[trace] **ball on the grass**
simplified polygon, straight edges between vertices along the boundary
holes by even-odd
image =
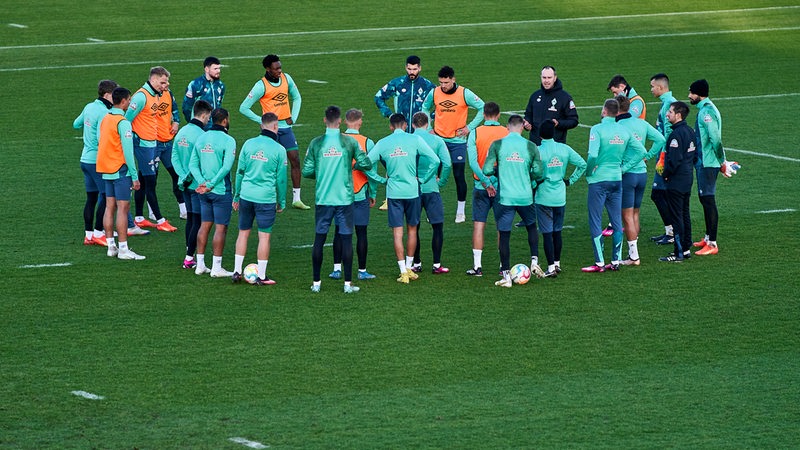
[[[510,273],[511,278],[514,283],[522,285],[527,283],[531,277],[531,272],[529,267],[525,264],[516,264],[511,268]]]
[[[257,264],[249,264],[243,269],[243,273],[242,275],[245,281],[251,284],[254,284],[258,278],[258,268]]]

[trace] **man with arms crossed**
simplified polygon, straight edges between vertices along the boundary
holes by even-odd
[[[230,173],[235,159],[236,145],[235,139],[228,135],[229,123],[229,112],[222,108],[213,109],[211,116],[213,123],[212,128],[196,140],[189,164],[191,175],[198,185],[194,192],[199,193],[201,217],[201,223],[197,237],[197,260],[195,272],[198,276],[208,273],[215,278],[231,277],[233,273],[222,268],[222,261],[226,235],[231,216],[232,204],[232,191]],[[212,245],[213,255],[212,269],[207,268],[204,257],[205,251],[212,224],[215,228]]]
[[[276,284],[266,274],[270,250],[270,238],[276,215],[284,210],[286,189],[286,150],[277,142],[278,118],[274,113],[267,113],[262,116],[262,130],[260,135],[246,141],[242,147],[237,168],[232,207],[239,212],[239,231],[236,243],[235,256],[235,265],[232,281],[236,283],[242,280],[243,266],[250,230],[255,219],[258,227],[258,242],[257,255],[258,277],[255,284],[260,286]]]
[[[117,87],[112,92],[113,106],[107,115],[103,117],[99,127],[98,138],[97,172],[103,174],[107,202],[104,217],[104,225],[108,256],[126,260],[142,260],[146,258],[134,252],[127,246],[127,218],[130,205],[131,189],[136,190],[140,188],[136,166],[133,145],[133,135],[130,122],[126,120],[124,114],[131,101],[131,92],[125,88]],[[115,224],[119,242],[117,247],[114,236]]]

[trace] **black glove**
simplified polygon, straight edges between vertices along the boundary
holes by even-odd
[[[570,183],[569,179],[563,179],[564,184],[567,186],[571,185],[570,184]]]

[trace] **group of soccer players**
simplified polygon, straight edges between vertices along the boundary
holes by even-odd
[[[438,87],[420,75],[420,58],[411,55],[406,61],[406,75],[391,80],[374,95],[377,107],[389,120],[391,133],[376,143],[359,133],[364,113],[354,108],[343,113],[347,131],[341,133],[342,111],[334,105],[325,109],[325,133],[311,141],[301,164],[292,127],[300,111],[301,97],[293,78],[283,72],[279,56],[267,55],[262,62],[265,72],[240,105],[239,112],[260,124],[262,132],[242,145],[233,183],[230,174],[236,160],[237,141],[228,134],[229,112],[221,107],[226,86],[219,80],[220,61],[212,56],[204,61],[204,74],[188,85],[182,110],[189,123],[178,130],[178,107],[169,87],[169,71],[154,66],[147,83],[134,94],[110,80],[100,81],[98,100],[87,105],[73,125],[84,130],[84,149],[81,159],[87,194],[85,207],[86,245],[105,245],[108,255],[124,259],[145,259],[127,247],[127,237],[146,227],[176,231],[161,214],[154,188],[159,165],[167,166],[186,226],[186,253],[182,266],[196,273],[242,281],[248,240],[254,221],[258,229],[256,286],[276,283],[266,273],[270,250],[270,236],[277,214],[286,208],[287,168],[291,175],[294,209],[311,209],[300,200],[300,176],[315,179],[315,236],[312,253],[313,292],[320,291],[323,248],[331,225],[335,227],[333,279],[344,279],[345,294],[360,290],[352,283],[353,239],[355,231],[359,281],[376,278],[367,271],[367,227],[379,184],[386,184],[386,208],[400,276],[396,280],[407,285],[421,273],[419,227],[422,208],[432,228],[433,274],[449,273],[442,263],[444,207],[439,191],[453,174],[457,192],[456,223],[465,222],[466,164],[472,169],[473,266],[465,274],[481,277],[485,226],[490,210],[494,212],[501,261],[499,287],[511,287],[509,242],[514,219],[518,214],[527,232],[532,272],[539,277],[555,277],[561,270],[562,232],[567,188],[585,174],[589,183],[588,212],[595,262],[582,271],[601,272],[641,263],[638,255],[639,211],[647,178],[646,159],[658,158],[652,196],[666,228],[654,241],[674,244],[674,251],[660,260],[677,263],[691,256],[690,246],[702,247],[694,254],[716,255],[717,210],[714,198],[717,173],[731,176],[737,167],[724,159],[719,112],[708,98],[708,83],[701,79],[691,85],[689,98],[699,109],[694,131],[686,125],[689,106],[673,99],[666,74],[652,76],[650,91],[663,102],[655,128],[644,121],[646,105],[621,75],[613,77],[607,88],[617,96],[604,104],[601,123],[591,128],[587,161],[565,143],[567,123],[577,124],[576,107],[549,65],[542,69],[542,93],[566,96],[566,106],[555,95],[550,103],[533,104],[542,114],[511,115],[505,127],[500,124],[500,106],[457,84],[453,68],[444,65],[438,73]],[[706,237],[692,243],[688,204],[695,170],[706,223]],[[234,271],[223,269],[222,257],[232,210],[239,211]],[[612,236],[613,248],[610,264],[604,263],[603,236]],[[213,262],[209,269],[203,256],[213,227]],[[539,266],[538,241],[541,231],[547,266],[545,271]],[[136,218],[129,218],[131,190],[136,191]],[[143,206],[148,204],[156,223],[144,219]],[[602,230],[602,209],[606,209],[611,225]],[[628,259],[622,259],[623,232],[628,244]],[[257,101],[262,108],[260,117],[250,109]],[[469,108],[478,111],[468,124]],[[522,137],[523,130],[535,130],[529,138]],[[644,147],[645,139],[654,142],[649,151]],[[576,167],[567,177],[568,165]]]

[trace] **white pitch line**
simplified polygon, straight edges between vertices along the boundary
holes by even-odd
[[[94,38],[87,38],[87,42],[88,41],[96,43],[102,43],[106,42],[105,40]]]
[[[296,249],[300,249],[313,248],[313,244],[309,244],[305,245],[301,245],[291,246],[291,248]],[[331,243],[327,243],[323,245],[325,246],[323,247],[330,247],[334,245]]]
[[[791,212],[795,212],[796,210],[797,209],[788,208],[786,209],[766,210],[762,211],[758,211],[755,213],[760,214],[769,214],[776,213]]]
[[[766,157],[782,160],[794,162],[800,162],[800,159],[782,156],[745,150],[738,149],[727,147],[723,147],[726,152],[730,151],[733,152],[746,154],[755,156]]]
[[[36,268],[57,267],[63,267],[70,266],[73,264],[68,262],[66,263],[60,263],[46,264],[26,265],[22,265],[17,267],[20,268],[24,268],[22,269],[32,268]]]
[[[429,25],[394,27],[384,27],[353,29],[325,30],[272,33],[176,38],[111,41],[104,42],[101,44],[130,44],[180,42],[188,41],[277,37],[292,37],[308,35],[342,34],[399,31],[414,31],[449,28],[480,27],[514,25],[565,23],[580,21],[611,20],[615,21],[653,17],[684,16],[689,15],[694,16],[703,15],[749,13],[763,11],[794,9],[800,8],[800,6],[787,6],[701,11],[690,11],[624,15],[618,16],[596,16],[565,18],[470,23]],[[72,46],[93,45],[89,43],[63,43],[61,44],[46,44],[0,47],[0,50],[36,48],[47,48]]]
[[[269,448],[269,446],[258,442],[249,440],[241,437],[233,437],[228,440],[235,443],[241,444],[250,448],[259,449],[264,449]]]
[[[85,391],[79,390],[77,391],[71,391],[72,394],[81,397],[92,400],[102,400],[106,397],[90,393]]]
[[[585,38],[551,39],[520,41],[487,42],[464,44],[420,46],[410,47],[378,48],[354,50],[332,50],[298,53],[283,54],[282,57],[311,57],[325,55],[343,55],[373,53],[397,52],[443,49],[488,47],[497,46],[549,44],[631,40],[657,38],[707,36],[725,34],[752,33],[800,30],[800,26],[788,27],[736,30],[704,31],[676,33],[663,33],[646,35],[624,36],[612,36]],[[40,70],[81,69],[86,68],[143,65],[196,62],[202,60],[194,59],[174,59],[172,60],[156,60],[132,62],[107,63],[13,68],[0,69],[0,72],[14,72]],[[251,55],[249,56],[233,56],[225,57],[226,60],[249,59],[259,59],[261,55]],[[161,39],[154,42],[163,42]]]
[[[28,26],[20,24],[13,23],[9,23],[8,26],[11,27],[23,29],[28,28]]]
[[[325,81],[312,79],[309,79],[308,82],[318,84],[326,84],[329,82]]]

